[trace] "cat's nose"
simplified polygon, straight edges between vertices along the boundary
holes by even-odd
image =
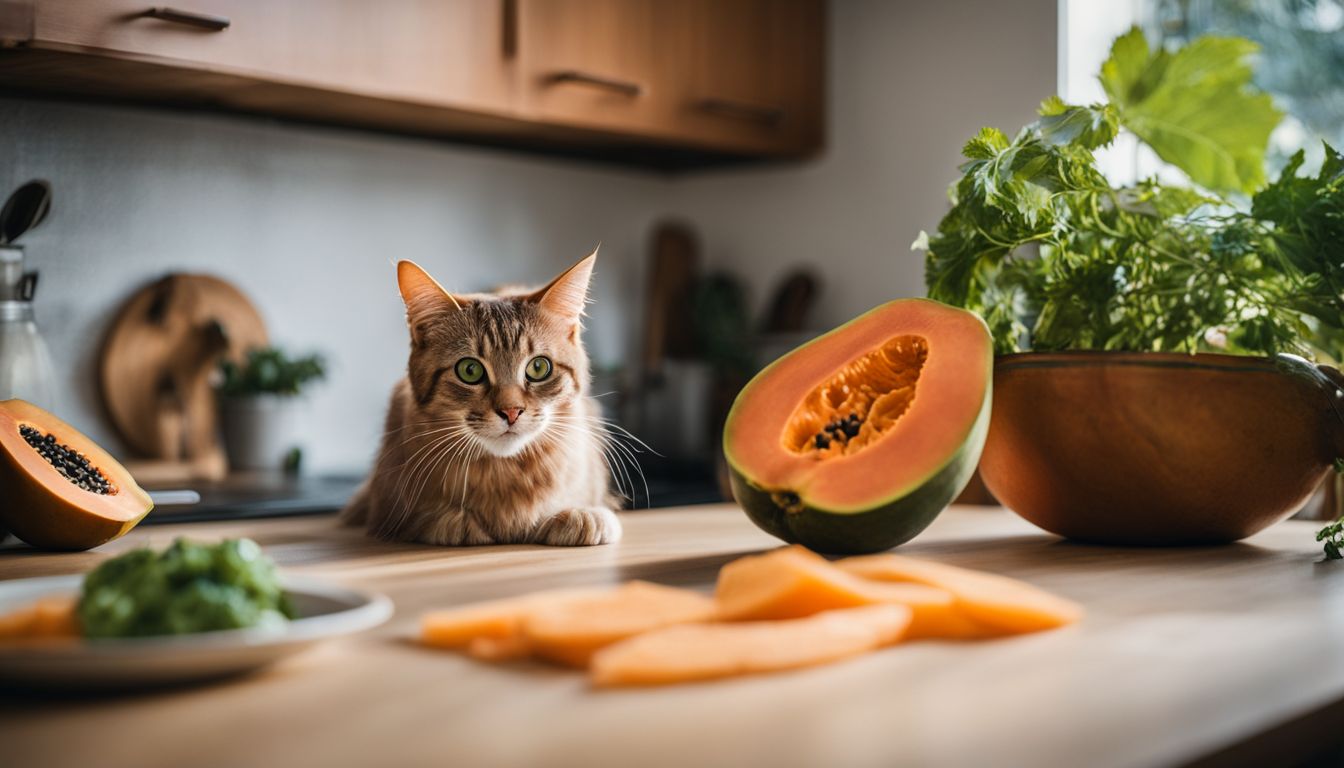
[[[508,425],[513,425],[524,411],[524,407],[506,407],[495,410],[499,416],[507,421]]]

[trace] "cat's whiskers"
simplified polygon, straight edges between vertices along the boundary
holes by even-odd
[[[408,515],[417,507],[425,489],[434,477],[435,473],[440,465],[447,461],[450,468],[452,464],[451,457],[455,456],[463,442],[469,439],[470,435],[464,433],[438,451],[426,469],[421,474],[415,493],[404,514]]]
[[[447,456],[453,455],[470,436],[470,429],[464,424],[420,447],[402,466],[414,464],[409,471],[404,471],[399,478],[394,493],[398,503],[395,521],[397,525],[409,518],[414,511],[426,483],[432,474],[433,468]],[[420,474],[421,467],[426,466],[426,462],[432,462],[424,474]],[[413,497],[408,498],[407,493],[413,486],[416,490]],[[416,438],[411,437],[406,442]]]
[[[555,424],[563,428],[582,427],[586,433],[598,441],[598,446],[618,486],[618,490],[633,502],[636,498],[633,476],[626,469],[626,464],[637,473],[642,484],[647,502],[649,496],[647,480],[635,454],[646,451],[659,455],[643,441],[615,422],[599,416],[571,413],[554,415]],[[627,496],[622,485],[622,476],[630,491]],[[633,442],[633,446],[626,443]]]

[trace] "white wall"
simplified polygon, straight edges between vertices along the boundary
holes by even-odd
[[[362,468],[372,457],[389,388],[404,370],[407,340],[391,260],[416,259],[452,289],[477,290],[499,282],[541,283],[603,242],[588,339],[597,363],[620,361],[629,343],[644,233],[669,184],[650,174],[337,130],[295,127],[262,120],[0,99],[0,195],[33,176],[51,180],[55,195],[52,216],[25,240],[31,264],[42,272],[35,310],[59,372],[56,412],[98,440],[117,445],[102,415],[95,385],[96,350],[115,309],[131,291],[169,270],[211,272],[237,283],[261,310],[274,340],[291,349],[324,351],[332,365],[329,381],[314,389],[306,460],[315,469]]]
[[[797,264],[817,264],[825,283],[818,313],[820,324],[828,328],[891,298],[924,295],[922,255],[908,248],[921,229],[934,229],[947,207],[945,189],[957,176],[961,147],[982,125],[996,125],[1010,135],[1033,118],[1039,102],[1056,91],[1056,0],[834,0],[830,23],[829,148],[820,160],[799,168],[748,170],[704,175],[676,185],[674,208],[702,230],[709,263],[747,276],[756,304],[764,302],[781,274]]]
[[[956,173],[960,146],[984,123],[1016,131],[1055,83],[1055,0],[833,0],[830,28],[830,139],[825,155],[808,165],[668,177],[357,132],[286,125],[263,120],[0,98],[0,192],[36,176],[53,181],[56,197],[53,217],[26,240],[33,264],[44,272],[36,309],[62,378],[56,410],[98,440],[115,444],[101,414],[93,379],[97,345],[113,312],[130,291],[169,270],[208,271],[236,282],[260,307],[276,341],[297,350],[322,349],[333,364],[330,380],[315,390],[307,460],[317,470],[360,468],[372,457],[387,389],[405,367],[405,333],[389,260],[411,257],[452,287],[472,290],[492,283],[541,281],[603,241],[588,339],[598,363],[620,363],[636,342],[647,230],[660,215],[680,214],[702,230],[709,263],[748,276],[757,302],[779,274],[794,264],[818,264],[826,280],[818,321],[830,326],[889,298],[922,294],[922,258],[908,249],[920,228],[933,228],[946,208],[944,190]]]

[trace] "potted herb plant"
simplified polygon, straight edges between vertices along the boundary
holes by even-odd
[[[985,128],[965,145],[961,177],[951,189],[952,206],[934,233],[921,233],[914,247],[926,251],[926,280],[930,297],[980,312],[994,335],[997,353],[993,417],[981,467],[986,484],[1006,505],[1042,527],[1070,537],[1115,543],[1166,544],[1230,541],[1246,536],[1298,509],[1344,455],[1344,378],[1335,367],[1344,349],[1344,156],[1327,144],[1319,173],[1302,176],[1303,154],[1297,152],[1273,181],[1267,181],[1263,163],[1270,135],[1282,117],[1268,96],[1251,85],[1254,44],[1241,38],[1203,37],[1178,50],[1153,49],[1137,27],[1116,40],[1099,76],[1109,100],[1080,106],[1048,98],[1035,121],[1011,138],[994,128]],[[1111,143],[1123,127],[1190,179],[1184,186],[1147,178],[1131,186],[1113,186],[1100,171],[1093,152]]]
[[[226,360],[221,363],[221,382],[219,388],[222,430],[230,468],[236,470],[260,470],[297,469],[300,393],[308,383],[322,379],[326,371],[324,361],[318,356],[290,357],[279,349],[267,347],[251,349],[241,364]]]

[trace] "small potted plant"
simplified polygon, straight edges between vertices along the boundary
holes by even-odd
[[[276,347],[250,349],[242,363],[226,360],[221,363],[221,380],[219,388],[222,430],[230,468],[234,470],[260,470],[297,469],[300,393],[308,383],[322,379],[326,372],[324,360],[318,356],[291,357]]]

